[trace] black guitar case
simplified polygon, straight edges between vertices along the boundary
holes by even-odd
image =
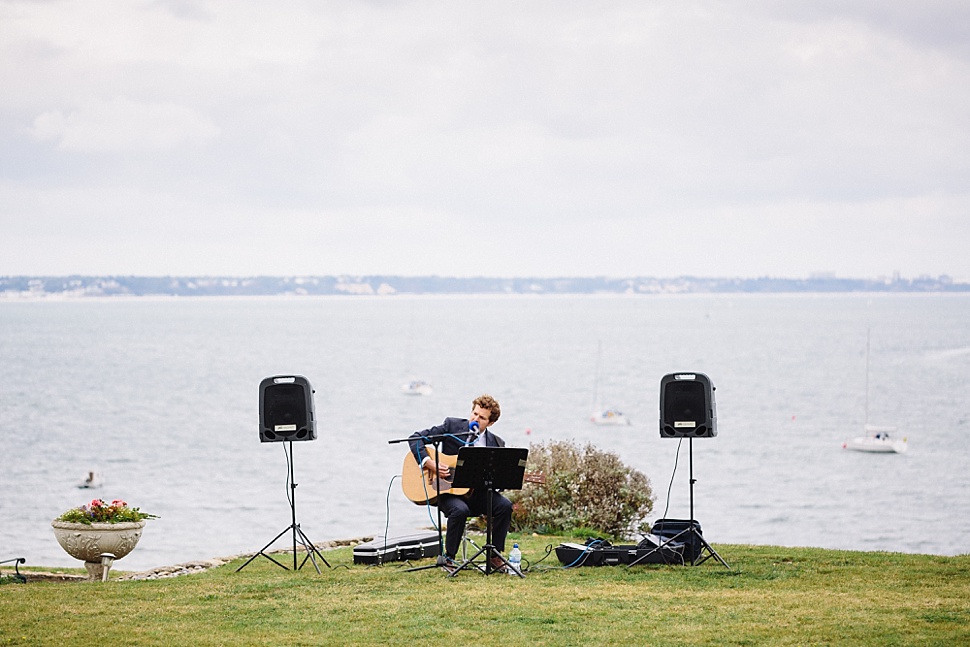
[[[353,550],[353,563],[358,564],[381,564],[393,561],[403,561],[437,556],[440,551],[438,533],[427,533],[387,538],[380,537],[372,541],[357,545]]]
[[[589,539],[585,544],[569,543],[561,543],[555,550],[560,563],[567,568],[583,566],[605,566],[638,564],[670,564],[683,565],[685,560],[683,543],[666,541],[657,535],[648,535],[637,545],[613,545],[607,541],[599,539]]]

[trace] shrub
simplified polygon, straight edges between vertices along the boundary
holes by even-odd
[[[530,449],[527,469],[545,474],[545,484],[526,487],[507,494],[513,503],[513,528],[519,532],[567,533],[577,528],[586,528],[613,538],[623,538],[638,529],[653,507],[654,498],[649,479],[642,473],[624,465],[616,454],[600,450],[589,444],[582,449],[570,442],[553,441],[546,444],[533,444]]]

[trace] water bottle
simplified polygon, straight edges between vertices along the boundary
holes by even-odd
[[[508,562],[511,568],[509,570],[509,574],[514,576],[521,573],[521,558],[522,560],[521,552],[517,543],[514,543],[508,557]]]

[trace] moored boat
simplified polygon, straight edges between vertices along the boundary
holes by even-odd
[[[866,435],[853,438],[843,443],[843,448],[858,451],[876,453],[905,453],[908,449],[907,438],[899,439],[892,437],[890,432],[896,432],[896,427],[885,427],[865,425]]]
[[[869,371],[870,341],[871,331],[867,329],[866,362],[865,402],[865,412],[864,435],[843,442],[842,447],[849,450],[874,453],[905,453],[908,448],[906,437],[899,440],[890,436],[896,432],[896,427],[869,425]]]
[[[433,390],[430,384],[421,380],[413,380],[402,386],[402,392],[406,395],[430,395],[433,391]]]
[[[590,420],[593,424],[604,426],[626,426],[631,424],[631,420],[621,411],[618,408],[610,406],[605,408],[601,407],[599,394],[600,374],[602,355],[602,343],[600,340],[598,347],[594,381],[592,414]]]
[[[631,421],[624,413],[614,408],[608,408],[601,411],[595,412],[590,419],[594,424],[601,425],[608,425],[621,426],[630,425]]]

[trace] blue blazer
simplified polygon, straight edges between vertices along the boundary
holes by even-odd
[[[444,454],[457,455],[460,448],[466,445],[466,439],[470,441],[474,437],[468,433],[469,420],[465,419],[448,417],[439,425],[420,431],[415,432],[410,436],[409,447],[419,466],[428,455],[425,449],[425,444],[433,441],[424,441],[425,437],[435,435],[447,435],[441,442],[440,449]],[[505,443],[503,439],[486,429],[485,434],[486,447],[504,447]]]

